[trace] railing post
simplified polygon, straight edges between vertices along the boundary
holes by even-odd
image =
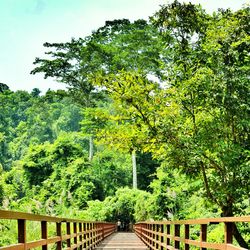
[[[90,223],[91,234],[90,238],[91,236],[91,244],[92,246],[94,242],[93,233],[93,223]]]
[[[94,224],[90,223],[90,243],[91,247],[93,243],[93,225]]]
[[[70,222],[66,222],[66,232],[68,236],[69,234],[69,237],[71,233],[70,226]],[[67,239],[67,247],[70,248],[71,246],[71,238]]]
[[[84,223],[83,226],[84,234],[84,238],[83,236],[84,240],[84,243],[83,248],[85,249],[87,245],[86,242],[86,223]]]
[[[26,220],[20,219],[18,219],[18,243],[24,243],[25,245],[26,241]]]
[[[97,224],[93,223],[93,234],[94,242],[94,246],[96,246],[96,225]]]
[[[41,221],[41,233],[42,239],[46,239],[46,241],[48,237],[47,222],[48,221]],[[42,250],[47,250],[48,248],[47,242],[46,245],[44,245],[42,246]]]
[[[93,242],[95,247],[96,245],[96,239],[97,241],[96,236],[96,223],[93,223]]]
[[[158,245],[159,237],[159,226],[157,223],[156,228],[156,249],[159,249],[159,243]]]
[[[156,246],[155,243],[156,234],[155,233],[156,229],[155,231],[155,224],[151,225],[153,226],[153,246],[155,247]]]
[[[233,242],[233,223],[231,222],[225,222],[225,244],[232,244]]]
[[[60,238],[60,241],[57,242],[57,250],[61,250],[62,248],[62,236],[61,238],[62,234],[61,227],[61,222],[57,222],[56,225],[57,236],[61,237]]]
[[[83,248],[83,244],[82,246],[83,240],[83,235],[82,237],[83,232],[82,228],[82,224],[80,221],[79,226],[79,233],[80,233],[79,237],[80,247],[79,245],[80,250],[84,249]]]
[[[190,229],[189,224],[185,224],[185,239],[189,239],[190,235]],[[190,246],[189,248],[189,244],[185,243],[185,248],[183,249],[188,250],[189,250]]]
[[[148,234],[149,238],[148,240],[149,246],[152,242],[151,237],[152,237],[152,233],[151,232],[152,228],[152,224],[148,224],[148,230],[149,230]]]
[[[77,244],[77,224],[75,221],[73,224],[73,231],[75,235],[74,238],[74,244]]]
[[[98,223],[96,224],[97,232],[97,243],[101,242],[100,241],[100,224]]]
[[[160,238],[161,240],[160,241],[162,245],[161,245],[160,249],[163,250],[164,249],[163,245],[164,241],[164,235],[163,237],[164,229],[164,225],[163,224],[159,227],[161,227],[160,233],[161,231],[162,234]]]
[[[104,227],[104,223],[102,223],[102,239],[103,241],[105,236]]]
[[[180,237],[180,225],[179,224],[175,224],[174,227],[175,232],[174,233],[175,238],[176,237]],[[180,241],[179,241],[175,239],[174,244],[175,249],[180,249]]]
[[[200,238],[201,242],[206,242],[207,238],[207,224],[201,224],[200,234],[201,240]],[[202,250],[206,250],[208,248],[201,248],[203,247],[199,248]]]
[[[168,223],[167,228],[167,242],[166,240],[167,247],[170,247],[171,245],[171,241],[169,237],[170,235],[170,226]]]
[[[141,238],[144,242],[145,241],[145,237],[143,233],[144,231],[145,233],[144,229],[146,228],[146,224],[143,223],[142,225],[141,232]]]
[[[11,250],[39,248],[43,250],[47,250],[50,246],[58,250],[62,250],[62,247],[69,249],[79,248],[80,250],[87,249],[93,249],[98,243],[115,230],[115,224],[111,223],[102,223],[88,222],[77,220],[32,214],[0,210],[0,220],[14,220],[17,224],[17,237],[19,245],[15,241],[13,245],[0,247],[0,249],[13,249]],[[150,249],[158,250],[171,249],[179,250],[180,248],[186,250],[193,248],[190,244],[202,250],[213,248],[220,249],[239,249],[241,248],[233,245],[233,238],[235,227],[235,223],[250,223],[250,216],[241,216],[243,217],[226,218],[196,219],[176,221],[146,222],[137,223],[135,227],[136,233]],[[224,242],[208,243],[208,225],[213,224],[218,224],[224,222]],[[40,237],[32,241],[28,239],[28,229],[27,224],[36,220],[41,228]],[[198,238],[192,239],[190,234],[192,225],[196,225],[200,227],[199,231],[200,235]],[[49,223],[56,227],[52,236],[49,235]]]
[[[89,233],[90,227],[90,223],[87,223],[87,228],[86,241],[87,244],[85,245],[88,246],[90,245],[90,231]]]

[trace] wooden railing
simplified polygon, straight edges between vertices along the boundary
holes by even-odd
[[[134,230],[138,236],[150,249],[172,249],[170,250],[183,249],[187,250],[192,249],[201,249],[203,250],[208,249],[231,250],[248,250],[245,248],[243,248],[233,245],[233,233],[234,223],[240,222],[241,223],[250,223],[250,216],[246,216],[244,217],[227,217],[221,218],[203,219],[191,220],[171,221],[167,221],[139,222],[134,225]],[[222,243],[209,242],[207,237],[209,228],[209,225],[223,223],[224,225],[224,239]],[[195,227],[196,228],[195,233],[195,237],[191,234],[191,230]],[[197,231],[197,226],[199,227],[198,232]]]
[[[0,250],[24,250],[38,247],[42,247],[42,250],[47,250],[49,245],[56,244],[56,249],[61,250],[62,248],[71,249],[94,249],[95,246],[105,238],[111,234],[116,231],[116,224],[112,223],[98,222],[88,222],[80,220],[62,218],[46,216],[37,215],[26,213],[14,212],[10,211],[0,210],[0,219],[13,220],[17,220],[17,244],[14,244],[7,246],[0,247]],[[26,224],[30,221],[35,221],[40,223],[40,239],[28,242],[27,237],[28,233]],[[48,224],[55,224],[54,231],[50,237],[48,234]],[[1,238],[1,231],[0,236]]]

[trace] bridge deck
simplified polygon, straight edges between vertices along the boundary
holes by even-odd
[[[118,250],[134,250],[132,249],[139,250],[146,250],[148,249],[146,245],[133,233],[122,232],[118,232],[113,234],[100,243],[95,249],[99,250],[103,249]]]

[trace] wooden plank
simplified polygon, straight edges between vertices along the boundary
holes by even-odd
[[[61,241],[61,237],[57,236],[53,237],[47,239],[47,243],[48,245],[51,244],[56,243]]]
[[[226,248],[224,249],[229,250],[249,250],[249,249],[238,247],[231,244],[226,244]]]
[[[0,219],[4,219],[19,220],[17,219],[23,220],[38,221],[57,222],[76,222],[81,223],[79,222],[86,223],[104,223],[102,224],[113,226],[114,224],[115,223],[107,222],[100,222],[86,221],[74,219],[66,218],[62,218],[49,216],[33,214],[29,213],[18,212],[14,211],[2,210],[0,208]]]
[[[47,239],[42,239],[34,241],[33,241],[26,243],[26,247],[27,249],[30,248],[34,248],[42,246],[51,244],[56,243],[62,240],[61,239],[59,236],[54,236],[56,237],[52,237]]]
[[[194,224],[192,225],[201,224],[217,223],[230,222],[250,222],[250,216],[243,216],[239,217],[229,217],[211,218],[203,218],[186,220],[172,221],[147,221],[135,223],[138,224],[142,223],[153,224],[161,224],[165,225],[178,224],[182,225],[183,224]]]
[[[137,236],[133,233],[122,232],[118,232],[107,238],[96,247],[95,249],[136,249],[146,250],[148,249],[144,243],[139,239],[138,234]]]
[[[196,240],[192,240],[188,239],[190,240],[185,240],[184,242],[190,245],[199,247],[208,248],[221,250],[225,250],[226,248],[225,249],[225,244],[223,243],[215,243],[205,242],[201,242]]]
[[[71,237],[70,233],[69,236],[67,233],[66,235],[62,235],[62,241],[63,241],[67,240],[71,238]]]
[[[26,248],[28,249],[33,248],[40,247],[47,244],[47,240],[46,239],[43,239],[39,240],[26,243]]]
[[[54,222],[63,220],[61,218],[46,216],[31,214],[29,213],[17,212],[2,210],[0,210],[0,219],[6,219],[23,220],[40,221],[45,221]]]
[[[39,247],[55,243],[61,240],[62,239],[58,236],[54,237],[53,237],[46,239],[42,239],[34,241],[33,241],[26,243],[26,247],[27,249]]]
[[[25,248],[25,244],[21,243],[19,244],[15,244],[7,246],[1,247],[0,246],[0,250],[24,250]]]

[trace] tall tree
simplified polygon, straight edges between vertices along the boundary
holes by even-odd
[[[63,43],[45,43],[44,46],[53,50],[46,53],[54,59],[44,59],[36,58],[34,64],[39,66],[32,70],[30,74],[43,73],[45,78],[50,77],[54,78],[59,81],[66,84],[71,92],[75,100],[79,103],[84,107],[90,107],[94,105],[95,100],[99,95],[95,88],[92,84],[89,79],[90,74],[97,70],[97,65],[93,65],[91,62],[91,58],[92,54],[90,48],[86,46],[86,40],[80,38],[78,39],[72,39],[71,42]],[[90,136],[89,143],[90,147],[89,154],[89,159],[92,160],[93,154],[93,141],[92,136]]]
[[[44,59],[36,58],[34,64],[38,65],[35,69],[31,71],[31,74],[41,73],[45,73],[45,78],[49,77],[53,77],[62,82],[68,85],[73,94],[77,96],[77,100],[85,107],[93,107],[95,102],[100,96],[100,89],[97,89],[93,80],[97,72],[101,72],[105,74],[112,72],[117,72],[123,69],[129,70],[131,69],[136,70],[143,69],[149,74],[160,76],[161,72],[160,66],[161,50],[159,32],[151,25],[144,20],[138,20],[132,23],[126,19],[120,19],[122,20],[107,21],[105,25],[84,39],[73,39],[67,43],[45,43],[43,46],[54,49],[46,53],[56,59]],[[90,161],[93,157],[93,135],[90,135],[89,157]]]
[[[220,207],[222,212],[222,216],[232,216],[238,212],[238,206],[249,194],[249,142],[249,109],[249,88],[247,72],[249,71],[249,24],[249,8],[244,8],[234,13],[230,11],[219,11],[215,16],[209,16],[198,6],[191,4],[182,4],[177,1],[164,7],[151,20],[159,27],[167,44],[166,48],[171,51],[165,65],[166,79],[165,85],[161,84],[158,88],[156,83],[148,82],[145,76],[136,73],[124,72],[99,80],[107,89],[122,111],[134,124],[138,124],[135,133],[141,132],[141,146],[168,162],[169,166],[180,169],[187,174],[194,177],[202,178],[206,195],[212,203]],[[241,246],[247,248],[247,244],[244,240],[235,226],[234,235]]]

